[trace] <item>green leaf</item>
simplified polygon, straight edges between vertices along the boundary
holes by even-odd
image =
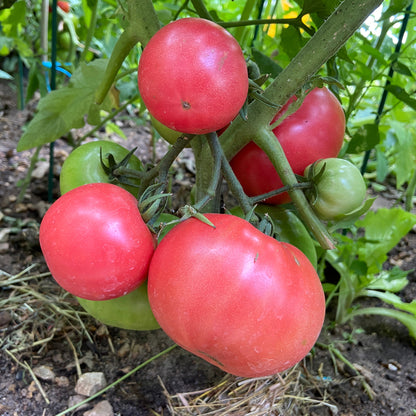
[[[365,261],[369,268],[369,273],[377,273],[382,269],[382,264],[386,261],[388,252],[396,246],[399,242],[412,228],[416,223],[416,215],[399,208],[381,208],[376,211],[369,211],[364,219],[357,221],[356,226],[365,228],[365,238],[367,242],[362,245],[358,251],[359,255],[359,259]]]
[[[252,50],[252,55],[254,62],[258,65],[259,69],[262,74],[270,74],[271,77],[274,78],[282,71],[282,67],[275,62],[272,58],[265,54],[254,48]]]
[[[331,14],[340,3],[340,0],[304,0],[303,5],[302,12],[303,14],[316,13],[320,18],[325,19]]]
[[[299,29],[292,26],[287,26],[289,27],[283,29],[281,35],[281,43],[284,50],[289,57],[292,58],[296,55],[303,46],[306,41],[301,35]]]
[[[112,122],[110,122],[106,124],[106,133],[110,134],[114,133],[120,137],[126,140],[127,138],[125,134],[121,128],[114,123]]]
[[[400,269],[400,268],[396,266],[390,270],[384,270],[376,276],[372,282],[368,284],[368,289],[382,290],[392,292],[397,292],[403,289],[408,283],[407,275],[408,275],[410,271],[405,271]]]
[[[394,70],[396,72],[402,75],[410,77],[414,77],[413,76],[412,72],[408,66],[399,61],[395,61],[392,66],[392,67]]]
[[[18,37],[19,33],[21,29],[26,23],[26,4],[24,0],[19,0],[9,9],[5,10],[0,13],[0,20],[2,27],[2,32],[6,35],[10,37]]]
[[[368,315],[366,314],[375,315],[379,315],[386,316],[390,318],[398,320],[400,322],[408,328],[410,336],[416,339],[416,316],[411,314],[410,313],[395,309],[380,307],[369,307],[367,308],[359,309],[351,313],[349,317],[360,315]],[[413,301],[409,304],[402,302],[399,304],[401,309],[406,305],[410,305],[411,309],[416,306],[416,302]],[[383,293],[381,292],[375,292],[378,293]],[[395,307],[399,308],[398,306]]]
[[[363,37],[363,42],[360,49],[364,52],[373,57],[376,58],[381,65],[386,65],[387,63],[385,57],[385,55],[378,49],[373,46],[369,41],[369,40]]]
[[[367,296],[376,297],[393,306],[396,308],[414,315],[414,319],[416,319],[416,299],[409,303],[403,301],[399,296],[389,292],[381,292],[370,290],[366,292]]]
[[[394,165],[393,167],[396,174],[396,187],[399,188],[410,179],[415,163],[415,149],[414,130],[401,123],[392,120],[391,124],[397,143],[395,147],[394,161]]]
[[[347,152],[353,154],[358,154],[363,152],[374,148],[380,141],[380,136],[378,126],[375,122],[371,124],[367,124],[360,126],[358,130],[354,134],[351,139],[348,145]]]
[[[47,95],[41,98],[38,105],[38,112],[29,124],[25,132],[18,143],[17,150],[20,151],[43,145],[54,141],[67,133],[74,128],[82,128],[85,124],[84,119],[93,103],[95,91],[102,81],[106,66],[108,60],[98,59],[88,64],[82,63],[79,68],[73,75],[68,86],[62,88],[51,92]]]
[[[376,180],[379,182],[383,182],[386,178],[389,172],[390,168],[388,160],[385,154],[382,150],[377,147],[376,150]]]
[[[410,107],[414,110],[416,110],[416,99],[412,98],[405,90],[405,89],[397,85],[391,84],[386,86],[385,85],[385,89],[392,94],[398,99]]]
[[[2,70],[0,70],[0,78],[3,79],[12,80],[13,78],[13,76],[12,76],[6,72]]]

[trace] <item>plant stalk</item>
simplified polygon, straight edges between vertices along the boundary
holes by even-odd
[[[103,82],[96,92],[95,99],[96,105],[100,105],[104,100],[116,77],[118,72],[127,56],[133,47],[139,42],[145,46],[153,35],[160,29],[160,24],[151,0],[128,0],[128,4],[126,16],[128,20],[126,28],[117,41],[109,60],[106,70]]]
[[[86,60],[86,56],[89,50],[90,45],[95,31],[97,20],[98,0],[92,3],[94,3],[92,7],[90,24],[88,28],[87,36],[85,42],[85,46],[81,54],[80,58],[80,62],[82,62]]]
[[[264,150],[275,168],[281,179],[283,184],[288,187],[288,192],[298,211],[300,216],[320,244],[322,248],[329,250],[335,248],[335,244],[322,222],[316,216],[301,189],[299,189],[297,180],[280,144],[271,130],[267,128],[260,131],[258,135],[254,139],[255,143]]]

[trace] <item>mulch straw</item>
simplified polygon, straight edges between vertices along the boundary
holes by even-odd
[[[0,349],[5,350],[13,354],[21,353],[27,350],[35,349],[39,352],[58,335],[70,332],[75,332],[82,336],[86,336],[92,341],[81,317],[87,315],[75,308],[76,304],[66,292],[60,289],[52,279],[49,273],[30,273],[38,267],[35,263],[16,275],[12,275],[0,270],[0,311],[10,314],[10,322],[6,327],[0,328]]]
[[[179,416],[211,415],[216,416],[270,416],[305,415],[305,408],[327,406],[334,415],[338,412],[336,406],[327,402],[309,398],[307,392],[318,387],[316,378],[311,377],[307,371],[301,364],[286,372],[272,376],[249,379],[227,375],[218,385],[202,390],[191,392],[171,394],[164,388],[168,403],[168,407],[172,415]]]

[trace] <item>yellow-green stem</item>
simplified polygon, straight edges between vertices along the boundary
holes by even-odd
[[[298,211],[301,218],[306,224],[316,239],[324,249],[331,249],[335,248],[334,242],[322,222],[316,216],[309,204],[302,190],[296,186],[298,183],[295,175],[292,170],[290,165],[279,142],[273,133],[269,128],[263,128],[254,139],[254,142],[263,149],[271,161],[282,181],[283,185],[290,187],[288,192]]]

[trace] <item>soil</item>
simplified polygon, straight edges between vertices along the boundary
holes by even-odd
[[[19,183],[26,177],[34,151],[16,152],[16,145],[23,127],[33,115],[37,102],[29,103],[24,110],[17,109],[15,92],[10,83],[0,81],[0,384],[0,414],[7,416],[56,415],[65,411],[76,398],[75,385],[81,372],[103,372],[108,384],[115,382],[139,365],[174,344],[161,330],[144,332],[128,331],[104,326],[85,314],[74,299],[59,288],[48,273],[38,242],[38,229],[41,218],[48,206],[48,183],[49,147],[43,146],[29,185],[19,200]],[[416,350],[406,328],[396,321],[375,316],[356,319],[349,325],[332,327],[329,319],[316,346],[310,355],[293,370],[266,381],[269,385],[277,380],[285,386],[282,398],[290,401],[290,410],[271,410],[260,414],[372,416],[379,415],[410,416],[416,413]],[[227,382],[242,383],[241,379],[230,377],[215,367],[177,347],[151,362],[85,405],[67,414],[84,414],[103,399],[109,402],[115,415],[217,414],[191,406],[192,392],[216,388]],[[111,137],[129,148],[138,147],[136,154],[144,161],[157,160],[167,148],[161,141],[153,143],[149,128],[119,117],[118,122],[128,138]],[[397,264],[404,270],[416,269],[416,235],[412,231],[390,254],[387,267]],[[192,155],[188,152],[178,161],[174,183],[176,195],[187,195],[193,176]],[[57,198],[59,169],[71,148],[65,140],[57,140],[54,150],[53,198]],[[399,295],[408,302],[416,298],[416,273],[411,271],[408,285]],[[38,372],[44,365],[54,373],[50,379]],[[220,414],[258,414],[247,411]],[[177,196],[176,204],[184,203],[183,197]],[[109,137],[105,131],[99,131],[99,137]],[[346,361],[355,365],[355,371],[346,365]],[[388,202],[387,194],[378,201]]]

